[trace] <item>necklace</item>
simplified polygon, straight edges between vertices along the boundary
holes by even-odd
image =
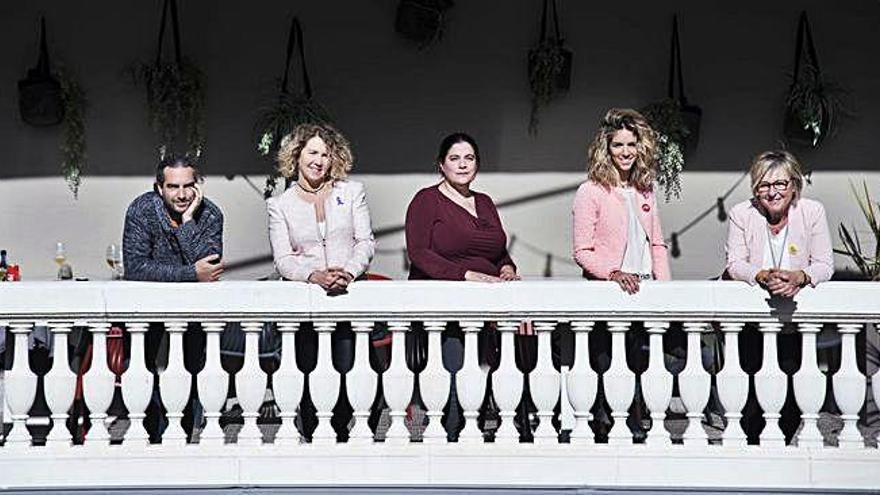
[[[309,186],[300,182],[301,181],[297,181],[297,185],[305,192],[313,194],[316,194],[322,190],[327,183],[327,181],[323,182],[320,186],[316,188],[312,188]]]

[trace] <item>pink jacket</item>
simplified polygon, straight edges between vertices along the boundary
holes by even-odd
[[[607,280],[611,272],[620,268],[622,264],[627,240],[628,213],[624,195],[615,189],[603,186],[592,181],[587,181],[580,186],[575,196],[573,207],[573,256],[587,278]],[[653,192],[647,193],[636,193],[638,218],[648,235],[651,251],[654,279],[668,281],[671,277],[666,247],[662,233],[657,205]]]
[[[306,281],[312,272],[332,266],[340,266],[356,277],[362,275],[367,269],[375,251],[375,244],[363,185],[353,181],[337,181],[325,203],[325,225],[326,239],[322,239],[316,219],[314,206],[298,197],[296,190],[292,187],[279,196],[267,201],[269,220],[269,235],[275,266],[281,276],[289,280]]]
[[[831,239],[825,209],[821,203],[810,199],[802,198],[789,208],[788,224],[789,228],[786,248],[790,255],[792,270],[802,270],[810,276],[812,286],[830,279],[834,272]],[[756,284],[755,276],[763,267],[764,250],[768,243],[767,220],[753,204],[751,199],[733,206],[729,214],[729,227],[726,247],[727,257],[727,271],[733,279],[745,281],[753,285]]]

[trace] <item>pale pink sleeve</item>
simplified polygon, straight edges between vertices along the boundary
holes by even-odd
[[[268,224],[269,238],[275,266],[280,275],[285,279],[299,281],[307,281],[312,270],[302,262],[302,257],[299,252],[295,251],[291,245],[287,221],[280,205],[273,198],[267,202],[268,216]]]
[[[729,218],[728,236],[726,244],[726,252],[727,258],[726,269],[732,279],[746,282],[752,285],[757,283],[755,277],[761,269],[760,264],[752,262],[755,256],[750,256],[747,239],[748,233],[747,210],[736,206],[730,211]]]
[[[592,278],[607,280],[613,270],[620,268],[609,263],[609,257],[597,254],[596,249],[597,226],[599,217],[601,213],[601,203],[592,190],[590,183],[584,183],[579,188],[575,196],[572,212],[572,225],[573,257],[577,264]]]
[[[671,273],[668,256],[668,249],[662,233],[661,223],[655,194],[652,194],[652,218],[651,249],[653,274],[656,280],[671,280]]]
[[[833,250],[831,242],[830,232],[824,207],[821,203],[815,202],[817,206],[815,214],[811,215],[808,236],[810,244],[810,257],[809,264],[803,271],[809,275],[811,281],[811,285],[815,287],[818,284],[830,280],[834,272],[833,261]]]
[[[363,184],[352,182],[353,190],[353,203],[352,207],[354,244],[351,257],[346,261],[344,269],[357,278],[367,270],[375,252],[376,243],[371,226],[371,220]]]

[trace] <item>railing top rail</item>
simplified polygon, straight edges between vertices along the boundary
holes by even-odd
[[[327,319],[377,320],[474,319],[619,319],[709,321],[824,321],[851,322],[880,321],[880,284],[853,282],[831,282],[801,291],[794,299],[772,298],[762,289],[739,282],[703,281],[646,282],[639,293],[630,297],[612,283],[580,280],[529,280],[502,284],[432,281],[397,281],[354,283],[347,294],[330,297],[315,285],[296,282],[278,282],[227,281],[210,284],[186,284],[127,282],[28,282],[0,284],[0,320],[191,320],[294,320]]]

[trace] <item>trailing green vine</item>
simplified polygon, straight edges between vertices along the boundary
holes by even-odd
[[[658,182],[664,189],[666,201],[681,197],[681,173],[683,169],[685,160],[683,152],[683,146],[690,132],[681,116],[682,105],[677,99],[671,98],[666,99],[650,104],[643,108],[642,112],[657,135]]]
[[[62,69],[59,73],[59,81],[61,85],[64,116],[62,123],[62,137],[60,147],[62,157],[61,170],[64,178],[74,197],[78,198],[78,193],[86,163],[85,114],[87,104],[85,93],[81,86],[70,71]]]

